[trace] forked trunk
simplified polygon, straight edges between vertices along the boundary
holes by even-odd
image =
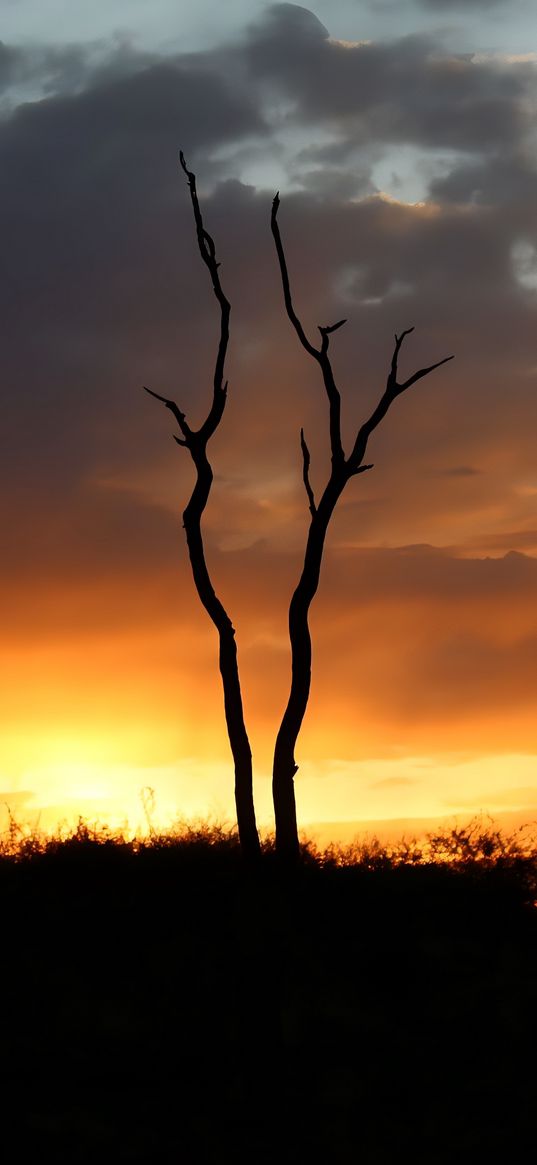
[[[279,857],[285,864],[293,864],[298,859],[299,847],[294,780],[298,767],[295,760],[294,751],[310,695],[312,651],[308,619],[310,606],[318,588],[324,543],[329,520],[347,479],[343,471],[334,470],[318,509],[313,506],[302,574],[291,601],[289,612],[289,628],[292,676],[289,698],[276,740],[273,767],[273,796],[276,832],[276,850]]]
[[[398,357],[403,340],[413,329],[408,329],[395,337],[395,345],[385,390],[373,412],[358,431],[351,455],[345,456],[341,434],[341,398],[334,377],[329,354],[330,336],[345,324],[344,318],[331,326],[319,326],[321,341],[319,349],[311,343],[294,308],[286,260],[277,219],[280,202],[278,193],[273,200],[271,224],[280,270],[286,312],[303,348],[319,365],[329,407],[329,427],[331,454],[331,473],[317,508],[309,474],[310,456],[302,429],[300,436],[303,461],[303,477],[311,518],[302,573],[291,601],[289,613],[289,630],[292,660],[292,676],[290,694],[276,742],[273,771],[273,792],[276,826],[276,851],[284,863],[294,864],[299,852],[294,783],[297,768],[294,751],[309,697],[311,678],[311,642],[308,624],[309,608],[317,590],[326,532],[336,504],[348,480],[373,466],[362,464],[370,435],[384,417],[396,397],[452,357],[448,357],[416,372],[401,384],[397,381]]]

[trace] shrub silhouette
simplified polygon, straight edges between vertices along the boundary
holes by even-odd
[[[42,833],[4,835],[0,852],[0,895],[5,943],[0,972],[3,1007],[0,1077],[5,1113],[3,1147],[5,1160],[15,1165],[50,1156],[59,1165],[87,1165],[91,1162],[197,1162],[298,1160],[385,1165],[408,1159],[423,1165],[525,1159],[535,1133],[533,1040],[537,959],[535,893],[537,842],[525,833],[501,840],[481,821],[462,843],[460,827],[415,843],[386,847],[373,840],[323,852],[306,843],[293,879],[285,875],[269,838],[255,871],[244,868],[236,831],[213,823],[131,838],[82,821],[77,828],[48,838]]]

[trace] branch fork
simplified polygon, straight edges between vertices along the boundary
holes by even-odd
[[[406,337],[414,331],[414,326],[406,329],[399,335],[395,334],[395,343],[390,370],[387,383],[387,389],[394,397],[401,394],[415,383],[442,365],[453,359],[453,355],[444,358],[432,364],[417,371],[401,384],[397,380],[399,352]]]

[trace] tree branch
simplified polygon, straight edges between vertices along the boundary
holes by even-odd
[[[330,334],[334,332],[343,326],[347,321],[346,319],[343,319],[332,325],[328,326],[317,326],[322,336]]]
[[[350,470],[351,476],[354,476],[359,474],[374,469],[374,463],[369,464],[362,464],[357,466],[357,467]]]
[[[336,466],[342,465],[345,460],[341,436],[341,403],[340,394],[335,382],[328,352],[330,334],[342,326],[346,321],[342,320],[334,325],[319,328],[322,337],[321,348],[317,349],[308,339],[293,306],[287,265],[277,219],[280,201],[278,192],[273,200],[271,218],[271,228],[275,243],[280,269],[285,305],[288,317],[302,345],[311,357],[319,363],[329,403],[330,419],[330,436],[332,464]]]
[[[402,332],[399,336],[395,333],[395,345],[392,357],[390,372],[388,379],[388,384],[392,384],[395,386],[397,382],[398,362],[399,353],[403,342],[407,335],[411,334],[414,330],[414,325]]]
[[[192,439],[195,435],[186,421],[185,416],[174,401],[164,397],[145,386],[143,386],[144,391],[163,403],[172,413],[177,421],[185,439],[183,441],[175,436],[175,440],[180,444],[190,447]]]
[[[300,437],[303,460],[303,479],[309,503],[309,508],[313,519],[317,513],[313,491],[309,478],[310,456],[309,450],[304,437],[304,432],[301,427],[300,433]]]
[[[277,220],[277,215],[280,203],[279,194],[277,192],[272,203],[271,222],[271,228],[275,243],[280,269],[286,310],[288,317],[296,332],[301,343],[305,349],[313,358],[318,359],[319,351],[311,344],[306,335],[299,319],[295,312],[292,300],[289,278],[285,256]]]
[[[395,344],[385,390],[376,407],[367,421],[361,426],[347,464],[351,473],[356,474],[365,454],[369,437],[384,417],[396,397],[405,391],[420,379],[455,357],[449,356],[425,368],[419,370],[402,383],[397,381],[399,352],[405,338],[415,330],[411,327],[405,330],[399,335],[395,334]]]
[[[223,383],[225,362],[229,340],[229,323],[231,306],[223,291],[218,273],[220,265],[216,260],[216,252],[214,240],[204,226],[198,199],[195,174],[188,170],[183,152],[180,150],[180,164],[187,178],[195,220],[198,245],[201,257],[209,270],[214,293],[219,304],[221,316],[220,335],[213,380],[213,403],[210,411],[198,434],[206,441],[211,437],[218,425],[224,410],[227,390],[227,382]]]
[[[399,392],[405,391],[420,379],[424,377],[434,370],[447,362],[451,361],[455,357],[451,355],[436,362],[431,365],[417,371],[400,386],[397,387]]]

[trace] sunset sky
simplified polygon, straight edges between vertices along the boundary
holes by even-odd
[[[78,813],[112,822],[142,820],[141,789],[154,788],[158,817],[205,815],[233,819],[233,780],[217,664],[217,637],[194,591],[180,518],[194,478],[188,452],[174,445],[172,417],[141,390],[143,384],[177,401],[195,427],[209,405],[219,314],[197,251],[188,191],[177,161],[180,146],[197,177],[206,225],[216,239],[223,285],[232,304],[228,407],[210,450],[216,480],[203,524],[212,579],[236,626],[246,718],[254,753],[258,817],[271,824],[270,758],[289,683],[287,605],[300,570],[308,520],[298,438],[302,425],[312,452],[312,482],[319,492],[329,465],[326,400],[318,368],[300,347],[285,315],[270,226],[271,197],[280,189],[280,220],[297,309],[314,343],[318,325],[348,318],[330,348],[342,396],[346,449],[383,392],[395,331],[415,325],[401,356],[402,373],[454,354],[456,358],[398,399],[367,450],[375,469],[349,483],[330,529],[320,589],[312,611],[313,693],[297,748],[299,824],[515,813],[537,819],[537,45],[533,0],[319,0],[313,8],[248,0],[150,0],[3,0],[0,33],[0,150],[2,389],[0,476],[2,619],[0,804],[47,826]]]

